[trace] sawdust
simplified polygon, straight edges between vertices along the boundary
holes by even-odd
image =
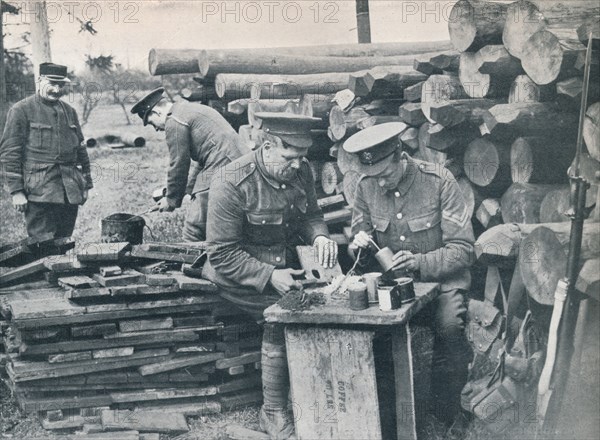
[[[301,290],[299,291],[293,291],[287,294],[279,300],[277,304],[282,308],[287,310],[298,311],[307,310],[314,306],[325,304],[325,299],[323,293],[319,292],[307,293]]]

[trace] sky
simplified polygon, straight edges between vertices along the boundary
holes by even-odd
[[[346,43],[357,43],[355,0],[321,1],[310,0],[220,1],[98,1],[94,2],[66,1],[47,1],[46,6],[51,35],[51,49],[54,62],[68,65],[71,70],[80,71],[84,66],[85,55],[113,55],[122,66],[148,71],[148,52],[153,48],[195,49],[248,48]],[[448,39],[447,20],[452,2],[427,0],[411,1],[370,0],[372,42],[436,41]],[[23,45],[21,34],[28,31],[30,20],[34,19],[35,5],[29,1],[8,1],[22,9],[18,16],[4,15],[5,45],[9,49]],[[98,34],[80,32],[80,22],[91,21]],[[32,53],[30,44],[21,49],[27,54]]]

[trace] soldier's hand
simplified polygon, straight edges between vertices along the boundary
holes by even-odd
[[[175,210],[175,207],[169,204],[167,197],[163,197],[158,203],[158,210],[161,212],[171,212]]]
[[[25,212],[27,207],[28,201],[26,196],[24,192],[21,191],[14,194],[13,194],[12,198],[12,202],[13,206],[17,211],[21,212]]]
[[[87,200],[89,195],[89,192],[86,188],[83,192],[82,197],[82,205],[86,203]]]
[[[314,241],[313,246],[317,252],[319,264],[326,268],[333,268],[337,261],[338,251],[338,246],[336,242],[324,236],[317,236]]]
[[[304,270],[284,269],[277,269],[273,271],[270,279],[270,283],[277,292],[282,296],[286,293],[293,289],[301,289],[302,286],[300,282],[294,279],[293,276],[300,276],[304,274]]]
[[[403,270],[409,272],[413,272],[419,269],[418,261],[416,257],[412,252],[403,250],[396,253],[393,257],[393,266],[391,270]]]
[[[367,249],[370,244],[372,239],[372,237],[364,231],[359,231],[354,238],[352,242],[349,246],[350,249],[355,250],[359,248]]]

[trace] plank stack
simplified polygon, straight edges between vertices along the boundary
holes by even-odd
[[[6,361],[7,384],[23,411],[40,413],[44,428],[52,430],[75,429],[89,434],[110,431],[111,439],[155,438],[132,433],[186,432],[188,428],[185,417],[215,413],[261,401],[260,364],[261,327],[246,315],[220,298],[216,286],[205,280],[186,276],[180,271],[182,264],[192,264],[203,252],[203,247],[154,243],[132,246],[127,243],[90,243],[78,248],[75,254],[42,258],[23,277],[0,278],[1,285],[14,285],[0,290],[1,328]],[[31,283],[36,274],[43,274],[45,279]],[[27,285],[14,283],[30,280]]]

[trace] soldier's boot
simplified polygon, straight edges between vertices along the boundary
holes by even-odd
[[[284,440],[294,438],[294,420],[288,405],[289,385],[289,377],[283,327],[278,325],[265,324],[262,346],[262,370],[263,404],[259,416],[259,422],[261,429],[269,435],[272,440]]]

